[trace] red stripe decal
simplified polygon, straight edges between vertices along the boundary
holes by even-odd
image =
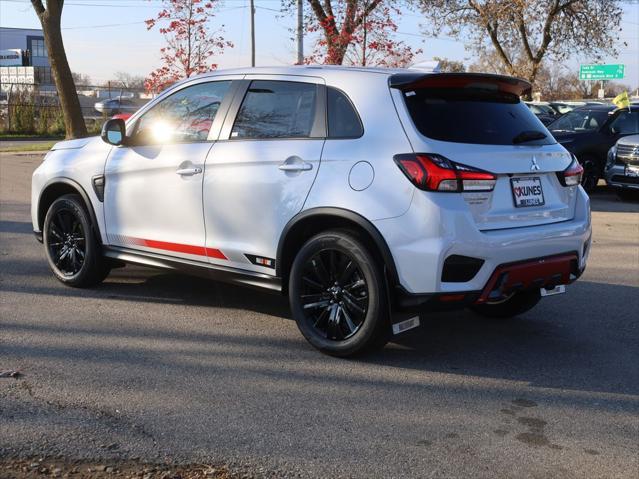
[[[168,251],[201,256],[207,256],[216,259],[221,259],[226,260],[228,259],[219,249],[211,248],[167,242],[155,240],[127,237],[126,239],[137,245]]]
[[[206,248],[205,247],[207,256],[213,258],[226,260],[228,259],[219,249],[211,248]]]

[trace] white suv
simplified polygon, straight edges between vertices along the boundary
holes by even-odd
[[[105,122],[102,137],[58,142],[32,177],[32,218],[36,236],[43,240],[51,270],[65,284],[82,288],[101,282],[112,267],[130,263],[190,272],[288,294],[294,319],[309,342],[324,352],[344,357],[385,344],[391,334],[419,324],[400,312],[468,307],[484,316],[511,317],[532,308],[543,295],[559,292],[584,271],[591,237],[589,199],[579,185],[582,169],[519,99],[531,86],[516,78],[483,74],[429,74],[418,71],[304,66],[212,72],[174,85],[124,122],[116,118]]]

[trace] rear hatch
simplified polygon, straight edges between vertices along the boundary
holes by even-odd
[[[485,74],[401,74],[391,76],[390,85],[403,123],[416,155],[421,153],[437,155],[455,164],[491,173],[495,176],[494,188],[490,191],[451,193],[443,192],[427,193],[439,195],[455,194],[463,197],[479,229],[489,230],[533,226],[569,220],[574,216],[576,192],[574,187],[563,186],[561,174],[572,164],[572,157],[551,135],[519,97],[531,88],[525,81],[508,77]]]

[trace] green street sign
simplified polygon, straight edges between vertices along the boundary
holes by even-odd
[[[609,64],[607,65],[580,65],[579,80],[608,80],[623,79],[625,71],[625,64]]]

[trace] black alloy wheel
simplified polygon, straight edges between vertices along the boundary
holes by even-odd
[[[50,222],[47,234],[47,246],[54,265],[63,276],[72,277],[78,273],[84,263],[86,255],[86,237],[84,229],[80,220],[73,209],[69,207],[62,207],[57,209]]]
[[[111,264],[108,259],[103,257],[101,253],[101,247],[83,201],[79,195],[71,194],[62,196],[54,201],[48,209],[43,226],[43,240],[49,265],[56,278],[64,284],[75,287],[86,287],[94,285],[104,280],[110,271]]]
[[[320,251],[306,261],[302,275],[302,285],[300,298],[306,319],[321,336],[334,341],[340,341],[350,338],[360,330],[366,318],[369,297],[367,284],[364,276],[354,259],[346,253],[333,249],[325,249]]]
[[[357,234],[349,230],[336,230],[320,233],[308,240],[296,254],[289,276],[289,298],[294,319],[303,335],[314,347],[327,354],[343,357],[351,356],[383,347],[389,339],[390,329],[388,298],[382,265],[376,258]]]

